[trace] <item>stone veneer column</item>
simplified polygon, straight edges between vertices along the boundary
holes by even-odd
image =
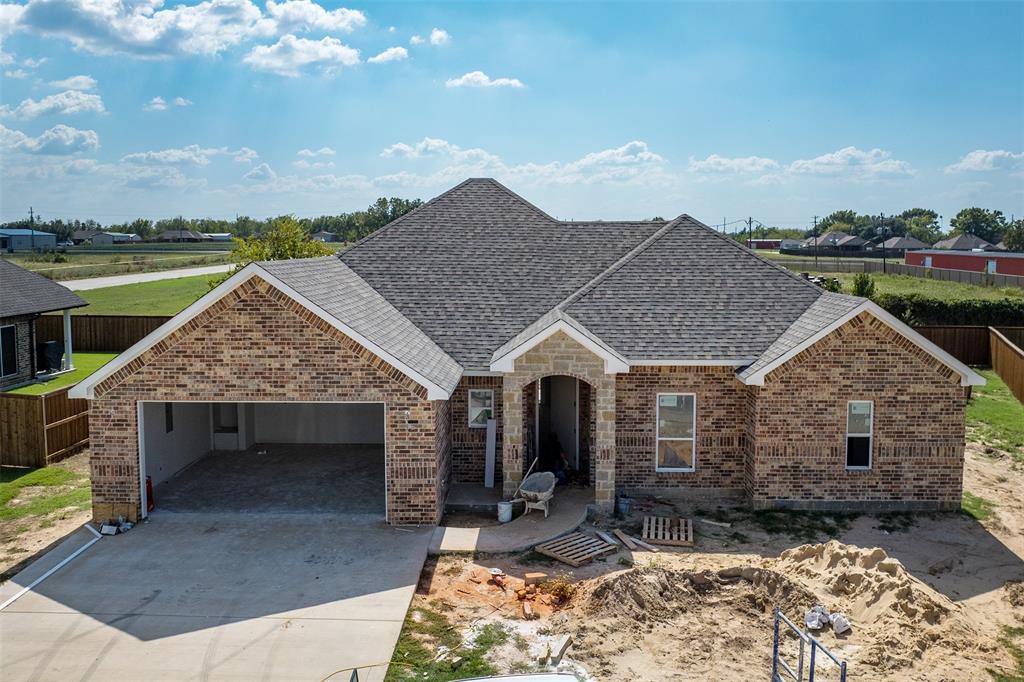
[[[591,385],[596,394],[596,447],[597,451],[595,481],[595,501],[598,507],[605,511],[611,511],[614,505],[615,491],[615,411],[616,407],[614,375],[603,375],[599,381]]]
[[[522,391],[525,384],[519,376],[508,374],[503,377],[502,398],[503,420],[503,441],[501,450],[503,479],[503,496],[508,499],[515,493],[521,482],[523,469],[523,430]]]

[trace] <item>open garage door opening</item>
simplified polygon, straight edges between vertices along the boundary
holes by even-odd
[[[383,403],[177,402],[140,402],[139,407],[139,438],[143,510],[149,502],[155,509],[177,512],[315,513],[386,517],[385,462],[385,411]]]

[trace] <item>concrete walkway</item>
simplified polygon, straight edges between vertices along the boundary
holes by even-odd
[[[234,268],[236,264],[229,263],[217,265],[166,270],[156,272],[140,273],[62,281],[58,283],[72,290],[86,290],[146,282],[156,281],[203,275],[209,275],[227,272]]]
[[[450,552],[480,552],[495,553],[524,551],[540,543],[570,533],[582,524],[587,518],[588,505],[594,502],[592,489],[558,489],[550,505],[549,515],[546,519],[541,511],[533,510],[528,514],[522,515],[523,505],[518,502],[514,507],[514,512],[521,515],[509,523],[475,528],[446,527],[440,526],[435,529],[431,538],[429,552],[435,554]]]
[[[426,557],[431,528],[404,530],[386,526],[377,516],[367,515],[364,523],[316,514],[186,514],[154,512],[152,520],[123,535],[105,537],[0,613],[0,668],[4,682],[35,680],[295,680],[350,679],[347,669],[358,668],[360,681],[382,681]],[[93,537],[83,529],[0,588],[0,603]]]

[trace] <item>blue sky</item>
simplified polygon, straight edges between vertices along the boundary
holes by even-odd
[[[800,227],[837,208],[889,213],[916,206],[934,208],[948,220],[960,207],[976,205],[1024,215],[1024,3],[562,3],[316,3],[311,0],[216,0],[178,5],[152,0],[31,0],[0,6],[3,76],[0,92],[0,219],[21,218],[31,205],[46,217],[93,217],[107,223],[136,217],[319,214],[359,209],[379,195],[429,198],[469,176],[494,176],[557,217],[580,219],[673,216],[685,211],[709,223],[750,215],[766,223]]]

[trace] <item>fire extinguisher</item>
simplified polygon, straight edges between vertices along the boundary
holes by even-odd
[[[147,513],[153,511],[155,507],[155,503],[153,493],[153,489],[151,476],[146,475],[146,489],[147,509]]]

